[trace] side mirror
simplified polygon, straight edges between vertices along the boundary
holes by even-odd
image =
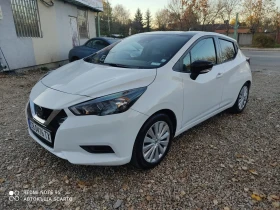
[[[214,64],[212,63],[214,62],[206,61],[198,60],[194,62],[193,62],[190,67],[191,75],[190,74],[191,79],[195,80],[197,78],[199,74],[204,74],[209,72],[212,68]]]

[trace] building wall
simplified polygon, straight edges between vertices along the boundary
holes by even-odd
[[[72,47],[72,40],[70,30],[70,17],[77,17],[78,9],[76,5],[70,4],[60,0],[53,0],[55,6],[51,7],[47,7],[39,0],[37,0],[39,12],[42,34],[42,38],[27,38],[17,37],[12,13],[10,0],[0,0],[0,5],[2,8],[3,18],[0,22],[0,46],[4,53],[10,67],[10,69],[15,69],[44,64],[66,60],[68,59],[68,53]],[[96,37],[95,18],[95,12],[88,10],[89,37],[91,38]],[[79,44],[83,44],[89,39],[81,39]],[[0,58],[2,56],[0,51]],[[2,58],[1,62],[3,62]]]
[[[40,19],[42,33],[42,37],[40,38],[32,38],[34,49],[36,63],[35,65],[54,62],[59,61],[58,42],[59,44],[58,33],[57,29],[56,24],[55,24],[58,20],[56,16],[56,12],[55,8],[58,1],[54,1],[54,6],[52,7],[48,7],[44,5],[41,1],[37,1]]]
[[[11,7],[11,0],[0,0],[0,5],[2,9],[3,17],[0,21],[0,46],[4,54],[11,69],[16,69],[20,67],[25,67],[35,65],[35,57],[33,49],[33,43],[31,38],[17,37]],[[7,65],[3,58],[1,51],[0,54],[1,62]]]

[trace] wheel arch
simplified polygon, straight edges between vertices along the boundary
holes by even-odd
[[[177,118],[175,114],[172,110],[168,109],[162,109],[156,112],[152,115],[150,116],[148,120],[152,117],[158,114],[163,114],[167,115],[170,119],[172,123],[173,127],[173,135],[174,137],[177,129]]]

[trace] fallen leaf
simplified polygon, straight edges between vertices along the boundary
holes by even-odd
[[[236,158],[243,158],[243,155],[239,154],[236,154]]]
[[[224,210],[230,210],[230,208],[228,207],[224,207]]]
[[[183,196],[187,193],[185,191],[181,191],[180,195]]]
[[[269,195],[268,198],[269,201],[276,200],[280,200],[280,197],[276,195]]]
[[[276,167],[277,166],[277,162],[273,162],[275,163],[270,163],[271,166]]]
[[[0,184],[6,181],[4,180],[6,179],[0,178],[0,179]]]
[[[255,170],[250,170],[248,171],[254,175],[258,175],[257,171]]]
[[[125,191],[129,188],[127,184],[124,184],[122,187],[123,190]]]
[[[280,208],[280,202],[273,202],[272,204],[274,208]]]
[[[257,194],[253,193],[251,196],[251,198],[257,201],[261,201],[263,199]]]
[[[85,182],[81,181],[78,181],[77,184],[80,188],[85,188],[86,186]]]
[[[152,197],[148,195],[147,197],[146,195],[146,200],[151,201],[152,199]]]
[[[223,164],[220,165],[222,166],[220,167],[225,168],[225,165]]]

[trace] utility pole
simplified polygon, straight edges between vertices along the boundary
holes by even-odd
[[[99,13],[101,12],[97,12],[97,22],[98,20],[97,25],[97,37],[100,37],[100,14]]]
[[[109,37],[111,33],[110,30],[110,8],[109,1],[107,0],[108,12],[108,27],[109,35],[108,33]]]
[[[239,13],[236,14],[236,19],[234,29],[234,39],[238,41],[238,31],[239,25],[238,21]]]

